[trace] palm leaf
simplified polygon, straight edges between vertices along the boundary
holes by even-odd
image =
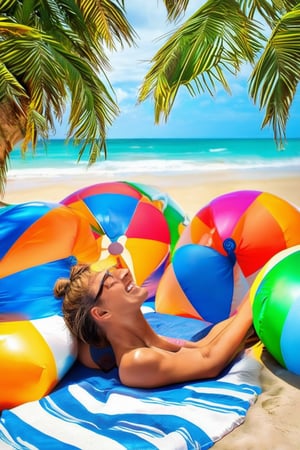
[[[255,22],[247,18],[240,9],[238,2],[232,0],[222,1],[210,0],[201,8],[178,29],[156,54],[152,60],[152,67],[145,77],[139,93],[140,102],[153,95],[155,103],[155,120],[157,124],[162,114],[167,119],[178,91],[181,85],[186,86],[193,95],[207,91],[213,96],[216,89],[216,84],[220,83],[226,91],[230,91],[226,77],[228,73],[236,74],[244,61],[254,62],[255,56],[261,48],[264,38]]]
[[[265,115],[263,120],[262,127],[271,124],[273,129],[274,137],[280,147],[285,139],[285,133],[290,107],[294,98],[300,78],[300,4],[293,9],[284,15],[278,22],[272,33],[268,43],[255,68],[251,76],[249,86],[249,92],[254,101],[259,103],[259,107],[265,110]]]
[[[87,146],[90,146],[89,161],[90,164],[96,160],[102,149],[106,152],[106,148],[105,139],[107,126],[110,125],[118,113],[118,108],[112,96],[99,78],[97,73],[92,71],[89,65],[82,59],[65,51],[56,41],[51,44],[56,53],[55,58],[60,68],[64,74],[64,80],[68,88],[71,107],[69,122],[70,127],[68,132],[67,139],[74,139],[75,143],[83,142],[79,155],[79,160]]]
[[[125,41],[128,45],[132,45],[136,36],[136,33],[125,17],[123,11],[122,2],[115,3],[109,0],[103,0],[99,1],[91,0],[78,0],[79,6],[83,13],[83,17],[86,24],[88,25],[90,34],[94,37],[95,42],[104,41],[107,47],[112,50],[116,50],[116,42],[123,47]]]
[[[76,142],[83,141],[82,150],[91,144],[95,150],[98,142],[98,150],[90,153],[90,164],[94,161],[101,149],[105,147],[105,138],[107,126],[111,124],[118,111],[115,102],[105,86],[100,80],[98,75],[82,58],[71,54],[59,43],[49,37],[44,36],[42,40],[32,39],[28,36],[17,39],[8,39],[0,43],[0,51],[2,62],[8,73],[14,73],[18,78],[23,80],[22,85],[26,87],[26,93],[30,100],[28,111],[28,120],[23,147],[24,151],[29,142],[36,143],[37,134],[47,139],[48,131],[54,127],[55,119],[61,119],[63,115],[67,102],[71,101],[70,125],[68,139],[74,138]],[[2,90],[12,99],[11,93],[3,86]],[[14,86],[12,78],[10,85],[10,91]]]
[[[6,97],[12,99],[17,105],[19,97],[23,96],[27,97],[26,91],[22,85],[0,60],[0,103]],[[0,46],[1,48],[1,43]]]
[[[0,38],[2,33],[11,33],[16,35],[27,34],[38,37],[40,36],[40,33],[32,27],[17,23],[10,22],[7,18],[3,16],[2,18],[0,15]]]
[[[250,18],[261,16],[266,23],[272,28],[274,21],[278,20],[282,13],[283,3],[281,0],[277,2],[266,0],[241,0],[240,3],[242,11]]]
[[[2,0],[0,4],[0,13],[6,13],[8,11],[17,4],[17,0]]]
[[[187,7],[189,3],[189,0],[163,0],[167,10],[168,14],[168,19],[171,20],[176,20],[179,16],[185,12]]]

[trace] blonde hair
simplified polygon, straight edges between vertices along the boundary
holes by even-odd
[[[92,296],[90,287],[92,278],[94,274],[87,263],[83,265],[74,265],[71,270],[70,278],[61,278],[56,281],[54,288],[54,295],[58,298],[63,298],[62,308],[65,322],[72,334],[80,340],[85,343],[100,347],[107,346],[109,343],[99,327],[94,321],[90,312],[91,308],[95,305],[96,299]]]

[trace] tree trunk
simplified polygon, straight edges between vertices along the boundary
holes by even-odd
[[[26,126],[26,117],[21,108],[17,108],[15,103],[5,101],[0,102],[0,194],[2,197],[5,190],[7,169],[8,169],[8,161],[9,155],[15,145],[24,138]]]

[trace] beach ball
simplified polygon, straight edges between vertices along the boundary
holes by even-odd
[[[259,271],[269,259],[280,251],[300,243],[300,211],[290,203],[270,193],[252,190],[244,190],[227,193],[216,198],[198,211],[182,234],[177,244],[177,248],[188,243],[196,243],[209,246],[225,254],[226,241],[234,242],[236,259],[243,273],[250,285]]]
[[[300,344],[300,245],[298,245],[282,251],[270,259],[270,260],[258,274],[250,290],[250,299],[252,303],[253,311],[253,321],[256,332],[267,349],[277,361],[281,365],[295,374],[300,375],[300,356],[299,352]]]
[[[190,317],[216,323],[227,318],[235,312],[241,298],[246,294],[248,287],[238,268],[233,251],[229,250],[226,256],[212,248],[196,244],[188,244],[177,249],[174,253],[172,262],[166,269],[159,283],[155,299],[155,308],[157,312],[179,316]]]
[[[31,202],[0,208],[0,357],[1,361],[0,382],[1,389],[0,409],[9,408],[25,402],[38,399],[50,392],[72,365],[77,355],[77,344],[65,325],[61,311],[61,300],[57,300],[53,294],[53,288],[56,280],[60,277],[69,276],[70,270],[75,263],[92,262],[97,256],[97,247],[88,222],[63,205],[39,202]]]
[[[125,182],[139,191],[143,195],[150,199],[150,200],[163,214],[167,222],[170,233],[170,252],[172,257],[176,245],[180,236],[190,221],[188,216],[181,207],[168,193],[164,192],[153,186],[147,185],[140,183]]]
[[[101,183],[86,187],[73,193],[61,202],[71,208],[89,221],[98,245],[99,255],[98,259],[100,268],[111,265],[116,265],[120,267],[128,267],[132,273],[135,281],[138,285],[146,287],[148,291],[148,299],[153,298],[156,291],[158,282],[171,258],[171,250],[175,245],[185,225],[186,218],[180,209],[168,196],[155,189],[142,184],[137,184],[120,181]]]
[[[190,244],[212,248],[224,256],[229,256],[233,264],[233,273],[232,300],[224,297],[225,309],[219,311],[219,305],[212,314],[211,306],[215,302],[207,303],[207,313],[205,309],[205,305],[201,300],[201,306],[196,296],[189,293],[182,294],[181,282],[174,281],[176,277],[166,274],[161,281],[156,299],[157,311],[173,314],[185,314],[211,321],[215,323],[232,315],[246,294],[257,274],[268,260],[279,252],[294,245],[300,244],[300,213],[297,208],[277,196],[259,191],[246,190],[227,193],[216,198],[207,205],[200,209],[183,231],[175,247],[172,263],[178,251]],[[189,269],[196,270],[199,264],[203,267],[203,262],[192,260],[188,262],[183,260],[180,264],[188,264]],[[203,282],[195,278],[193,282],[196,292],[201,292],[203,288]],[[219,283],[220,279],[215,272],[215,283]],[[172,290],[172,297],[168,299],[171,288]],[[211,285],[210,279],[207,286],[209,290]],[[167,271],[172,273],[172,267]],[[227,310],[229,315],[224,314]]]

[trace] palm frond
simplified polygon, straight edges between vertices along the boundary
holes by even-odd
[[[282,1],[277,2],[266,0],[241,0],[240,3],[242,11],[251,19],[259,15],[271,28],[273,26],[274,22],[276,22],[282,13],[281,9]]]
[[[16,78],[8,69],[0,59],[0,102],[7,97],[8,98],[13,100],[17,104],[19,98],[23,96],[27,97],[26,91],[20,82]],[[1,43],[0,46],[1,48]]]
[[[21,147],[21,150],[23,154],[27,151],[29,142],[32,146],[33,153],[35,151],[38,137],[41,137],[45,142],[48,137],[48,133],[49,127],[46,118],[35,110],[32,104],[30,104],[27,111],[26,130],[25,128],[24,137]]]
[[[146,75],[139,93],[138,102],[143,101],[152,94],[155,102],[155,122],[158,123],[162,114],[167,119],[178,91],[181,85],[186,86],[191,93],[201,93],[208,91],[212,96],[215,91],[217,82],[221,84],[226,91],[230,91],[226,76],[227,72],[236,74],[240,69],[242,63],[246,61],[253,63],[255,56],[262,47],[264,37],[255,22],[247,18],[240,9],[238,2],[231,0],[223,1],[209,0],[177,30],[156,54],[152,60],[152,67]]]
[[[106,156],[106,146],[105,141],[107,126],[110,125],[118,113],[118,108],[112,96],[95,72],[91,72],[90,66],[82,59],[68,53],[57,43],[52,43],[56,53],[55,57],[65,75],[65,82],[68,88],[71,106],[67,139],[74,139],[75,144],[82,143],[81,149],[79,153],[79,160],[88,145],[91,147],[89,158],[89,163],[94,163],[103,148]]]
[[[175,20],[179,18],[186,10],[189,3],[189,0],[163,0],[167,10],[168,14],[168,20]]]
[[[77,0],[85,22],[88,26],[91,36],[94,36],[95,42],[104,42],[106,46],[112,50],[116,50],[116,42],[123,47],[125,41],[128,46],[133,44],[137,34],[127,20],[124,11],[123,2],[114,2],[110,0]]]
[[[18,0],[2,0],[0,4],[0,14],[5,13],[7,13],[10,9],[16,5]]]
[[[50,35],[71,51],[76,53],[87,60],[92,65],[102,70],[109,67],[109,63],[102,44],[101,40],[95,37],[94,27],[92,22],[86,23],[84,17],[83,12],[75,0],[49,0],[42,2],[35,0],[23,0],[22,7],[19,4],[11,13],[15,20],[24,23],[42,31],[46,34]]]
[[[263,53],[258,61],[250,79],[249,88],[249,92],[255,103],[259,104],[260,109],[265,109],[265,115],[261,126],[272,125],[274,136],[278,146],[282,146],[285,139],[286,126],[289,116],[289,112],[300,78],[300,5],[297,5],[294,9],[284,15],[278,22]]]
[[[71,109],[67,139],[72,139],[81,146],[79,153],[79,159],[85,150],[89,148],[89,163],[94,162],[103,149],[106,155],[106,130],[118,113],[118,108],[106,72],[109,67],[109,62],[106,53],[107,48],[114,50],[119,46],[134,45],[136,34],[125,16],[125,0],[1,0],[0,5],[0,112],[1,116],[0,131],[0,184],[5,179],[7,160],[14,144],[23,138],[23,152],[25,152],[30,141],[34,149],[38,137],[47,138],[49,131],[54,128],[55,120],[61,121],[67,104],[71,103]],[[100,73],[104,77],[105,85],[100,79]],[[9,119],[4,115],[7,110]]]
[[[8,39],[0,43],[1,60],[8,73],[14,73],[18,79],[22,79],[22,83],[30,100],[28,108],[28,123],[26,129],[23,150],[31,141],[34,147],[37,135],[46,138],[48,133],[54,126],[55,119],[60,120],[64,113],[66,104],[71,101],[71,111],[69,120],[70,128],[68,134],[68,139],[72,138],[78,143],[82,143],[83,152],[90,143],[95,150],[98,144],[99,152],[95,157],[95,152],[90,153],[90,163],[94,161],[103,147],[105,149],[105,138],[107,126],[111,124],[118,111],[117,106],[111,95],[105,86],[100,80],[98,74],[80,57],[70,53],[58,42],[49,37],[44,36],[43,39],[31,39],[27,37],[16,39]],[[7,86],[3,86],[3,92],[12,99],[12,92],[8,91]],[[11,82],[9,86],[11,91],[15,85]]]
[[[280,0],[276,1],[272,0],[241,0],[240,3],[242,11],[250,18],[252,18],[260,16],[266,23],[272,29],[281,16],[292,9],[297,5],[298,1],[296,0]]]
[[[7,17],[2,16],[2,18],[0,15],[0,34],[5,33],[9,33],[17,35],[28,34],[32,36],[39,37],[40,33],[35,29],[29,26],[18,23],[15,23],[8,20]]]

